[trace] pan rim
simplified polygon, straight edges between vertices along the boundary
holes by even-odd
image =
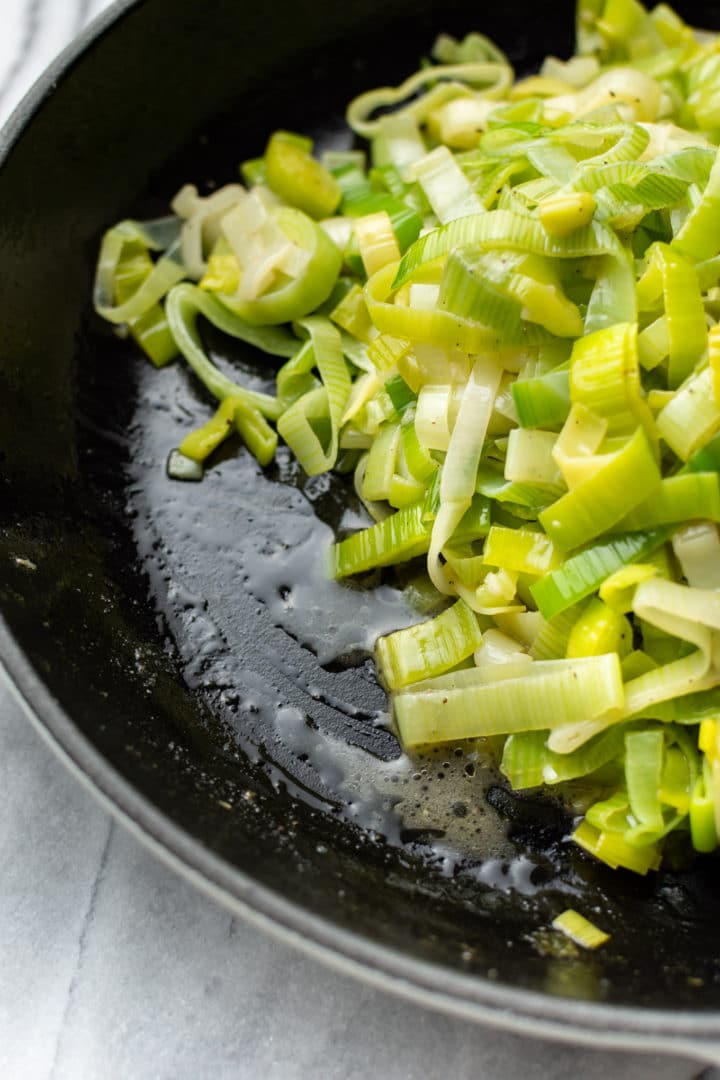
[[[261,884],[207,848],[144,797],[91,743],[42,681],[0,611],[0,664],[23,711],[64,763],[106,809],[167,864],[213,898],[270,934],[337,970],[422,1005],[519,1034],[616,1049],[655,1051],[661,1050],[720,1063],[720,1012],[701,1014],[691,1011],[614,1005],[562,998],[504,985],[478,975],[463,974],[416,958],[336,926]],[[18,104],[0,132],[0,170],[46,100],[79,59],[142,0],[115,0],[60,53]]]

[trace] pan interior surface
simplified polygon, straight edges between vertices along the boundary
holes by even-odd
[[[165,476],[166,454],[209,413],[210,402],[181,362],[157,372],[91,313],[89,303],[95,254],[102,230],[124,215],[156,216],[184,181],[206,189],[236,179],[237,162],[262,151],[267,134],[279,126],[315,135],[318,145],[348,145],[341,115],[353,93],[409,75],[438,32],[480,30],[497,39],[520,68],[571,48],[572,6],[543,1],[478,13],[467,4],[353,2],[328,8],[278,0],[265,12],[218,0],[200,7],[189,0],[149,0],[133,7],[73,65],[21,135],[0,170],[1,421],[3,462],[0,543],[0,596],[6,624],[44,687],[109,764],[174,823],[241,873],[322,920],[447,973],[472,974],[499,985],[606,1004],[714,1011],[720,1004],[720,930],[713,908],[720,880],[715,860],[699,860],[690,870],[640,879],[601,868],[568,843],[569,818],[558,805],[542,797],[512,795],[484,763],[451,746],[424,760],[403,757],[390,730],[371,659],[373,636],[414,620],[392,577],[342,586],[325,580],[322,553],[336,531],[359,523],[359,510],[343,478],[306,478],[282,449],[274,466],[262,472],[239,444],[227,444],[199,485],[180,485]],[[549,922],[572,905],[612,933],[610,944],[596,953],[558,952],[548,942]],[[272,385],[275,364],[206,330],[206,342],[218,361],[259,389]],[[684,6],[688,19],[711,25],[710,7]]]

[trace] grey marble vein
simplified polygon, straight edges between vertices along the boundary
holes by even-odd
[[[106,835],[88,897],[87,904],[80,927],[77,946],[75,963],[67,993],[65,1004],[58,1031],[58,1035],[49,1071],[51,1077],[56,1076],[58,1062],[63,1057],[64,1041],[67,1033],[71,1030],[68,1022],[68,1018],[72,1010],[77,990],[83,975],[83,968],[87,946],[94,918],[99,890],[106,870],[114,829],[114,823],[110,818],[106,824]]]

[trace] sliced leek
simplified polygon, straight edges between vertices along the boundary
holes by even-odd
[[[183,439],[167,461],[168,477],[198,480],[223,439],[234,431],[263,467],[271,462],[282,438],[306,475],[344,471],[369,524],[337,539],[328,556],[329,573],[340,581],[413,562],[398,577],[419,581],[429,619],[381,636],[374,655],[405,748],[489,738],[507,781],[516,789],[581,782],[593,794],[572,836],[580,847],[607,865],[642,874],[659,868],[669,832],[704,854],[720,844],[720,139],[720,37],[689,28],[665,3],[648,12],[638,0],[578,0],[578,54],[567,62],[548,57],[539,73],[517,81],[507,57],[482,35],[441,36],[418,71],[356,98],[346,110],[350,129],[369,140],[368,150],[330,150],[316,157],[309,137],[285,131],[270,133],[263,156],[242,164],[242,180],[205,194],[186,184],[172,201],[172,215],[146,223],[123,220],[102,238],[95,283],[95,308],[121,334],[129,334],[158,367],[180,353],[217,404],[215,416]],[[205,342],[205,322],[249,349],[285,359],[267,371],[276,393],[264,392],[216,365]],[[597,946],[603,935],[570,910],[555,925],[582,945]]]

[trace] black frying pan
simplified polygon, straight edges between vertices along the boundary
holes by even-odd
[[[451,748],[428,761],[406,762],[382,721],[384,704],[369,657],[372,634],[409,618],[390,578],[342,588],[324,582],[319,571],[322,544],[347,520],[348,492],[343,480],[306,479],[285,453],[264,474],[238,445],[230,446],[201,485],[181,486],[164,476],[166,452],[209,410],[205,395],[180,363],[157,374],[92,314],[88,300],[101,230],[127,213],[155,216],[183,181],[222,183],[236,177],[236,162],[261,151],[268,132],[279,126],[311,132],[323,144],[341,139],[344,104],[359,90],[409,74],[438,31],[485,30],[523,67],[571,47],[572,3],[524,0],[482,11],[463,2],[353,0],[326,6],[299,0],[240,6],[235,0],[144,0],[118,4],[37,88],[5,131],[0,172],[0,578],[2,659],[32,715],[69,762],[157,849],[218,897],[332,962],[437,1007],[536,1034],[621,1046],[665,1048],[720,1061],[720,875],[716,859],[644,880],[600,868],[567,842],[567,817],[552,802],[512,795],[478,762],[468,762]],[[612,931],[611,943],[597,953],[563,959],[547,954],[542,931],[557,912],[572,904]],[[248,348],[231,347],[208,331],[207,344],[256,386],[272,380],[273,366]],[[681,5],[696,23],[713,24],[713,4]]]

